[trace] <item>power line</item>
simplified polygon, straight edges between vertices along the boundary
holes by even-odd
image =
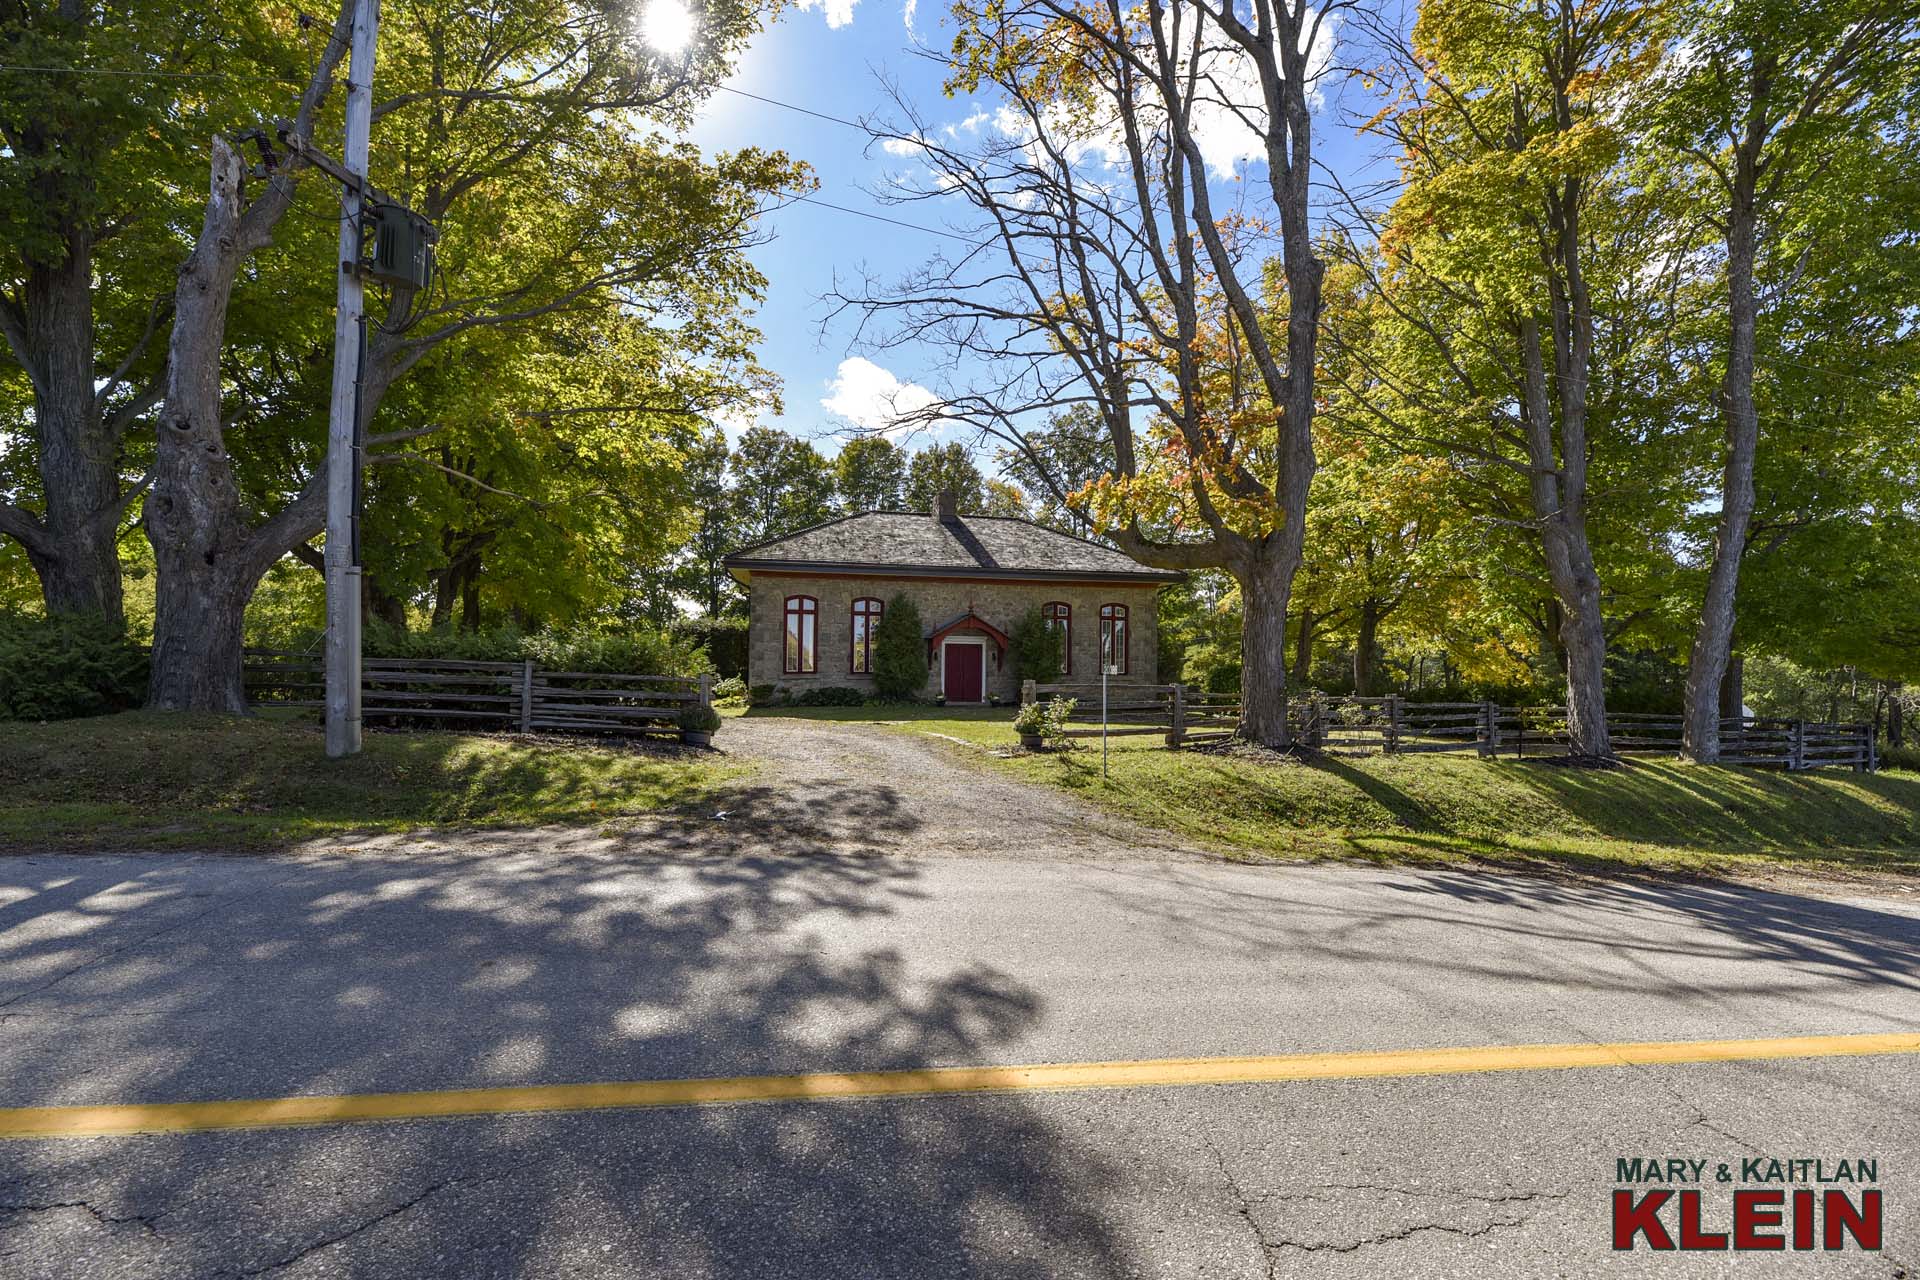
[[[947,237],[976,248],[990,247],[988,242],[972,240],[954,231],[909,222],[862,210],[835,204],[812,197],[802,195],[795,197],[796,201],[932,235]]]
[[[715,88],[721,91],[840,125],[864,133],[870,133],[866,126],[847,119],[718,83]]]

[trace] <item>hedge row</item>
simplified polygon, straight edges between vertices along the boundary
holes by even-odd
[[[138,707],[145,698],[149,661],[146,651],[100,617],[75,616],[52,618],[0,614],[0,720],[52,720],[113,713]]]
[[[149,668],[149,653],[99,617],[58,617],[0,614],[0,720],[52,720],[113,713],[139,707],[144,702]],[[579,629],[523,634],[516,631],[464,632],[448,629],[419,633],[370,622],[364,635],[364,651],[369,657],[485,661],[528,661],[551,670],[695,676],[715,669],[705,646],[711,641],[694,628],[625,631],[611,634]],[[320,657],[322,636],[313,633],[292,640],[283,647]],[[744,660],[745,630],[737,631],[740,655]],[[723,627],[712,632],[714,638],[733,635]]]

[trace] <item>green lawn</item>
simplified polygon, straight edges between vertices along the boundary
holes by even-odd
[[[901,705],[857,707],[775,707],[729,710],[721,714],[872,723],[917,732],[961,739],[982,746],[1011,748],[1018,743],[1011,723],[1017,707],[957,707]]]
[[[1920,876],[1920,775],[1905,771],[1867,775],[1835,770],[1790,775],[1747,768],[1690,766],[1671,760],[1637,760],[1615,771],[1452,755],[1328,757],[1309,763],[1150,749],[1138,739],[1112,753],[1108,780],[1102,780],[1097,742],[1067,753],[990,759],[996,767],[1073,792],[1153,825],[1249,854],[1283,858],[1354,857],[1378,861],[1472,860],[1554,863],[1712,873],[1792,869],[1827,874],[1861,871]]]
[[[1310,763],[1163,750],[1158,735],[1112,739],[1108,780],[1101,780],[1099,740],[1082,738],[1071,751],[1036,755],[986,750],[966,755],[986,766],[1069,791],[1151,825],[1246,856],[1297,859],[1336,857],[1388,862],[1475,861],[1714,873],[1792,869],[1827,875],[1864,871],[1920,876],[1920,774],[1903,770],[1864,775],[1834,769],[1797,774],[1734,767],[1698,768],[1669,760],[1637,759],[1621,770],[1600,771],[1459,755],[1326,757]],[[759,709],[747,714],[864,721],[964,740],[988,748],[1013,748],[1012,709],[901,708]]]
[[[742,767],[671,746],[629,748],[518,742],[506,738],[454,733],[368,733],[362,754],[339,762],[326,759],[318,727],[268,716],[243,718],[134,713],[45,724],[0,723],[0,848],[12,850],[73,848],[254,850],[280,848],[320,835],[391,832],[429,827],[505,827],[592,822],[697,803]]]

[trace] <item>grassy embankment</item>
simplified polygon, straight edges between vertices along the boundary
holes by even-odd
[[[583,824],[694,804],[742,769],[721,759],[666,746],[652,749],[540,743],[457,733],[368,733],[362,754],[339,762],[326,759],[318,726],[265,716],[247,719],[134,713],[45,724],[0,723],[0,849],[165,849],[255,850],[287,847],[312,837],[444,827],[519,827],[546,824]]]
[[[1719,874],[1800,871],[1829,875],[1866,871],[1920,877],[1920,774],[1904,770],[1865,775],[1837,769],[1794,774],[1746,768],[1701,768],[1670,760],[1636,759],[1618,771],[1574,769],[1536,761],[1482,761],[1470,754],[1331,757],[1309,763],[1160,750],[1158,737],[1113,739],[1108,780],[1101,780],[1098,740],[1081,740],[1073,751],[1035,755],[981,753],[987,766],[1061,788],[1150,825],[1244,855],[1280,858],[1356,858],[1382,862],[1473,861]],[[754,712],[887,723],[902,731],[933,733],[991,748],[1013,748],[1009,709],[875,708]]]

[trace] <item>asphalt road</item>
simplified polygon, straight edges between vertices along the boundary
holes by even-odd
[[[119,1103],[828,1070],[1587,1041],[1691,1039],[1920,1030],[1920,907],[1674,885],[1573,886],[1507,876],[1161,862],[879,858],[565,854],[542,848],[519,853],[286,859],[29,857],[0,862],[0,1106]],[[1164,1089],[779,1104],[0,1143],[0,1277],[241,1276],[1051,1277],[1900,1275],[1920,1253],[1920,1057],[1903,1056]],[[1752,1155],[1878,1157],[1889,1232],[1881,1254],[1614,1254],[1606,1232],[1616,1156],[1728,1159]]]

